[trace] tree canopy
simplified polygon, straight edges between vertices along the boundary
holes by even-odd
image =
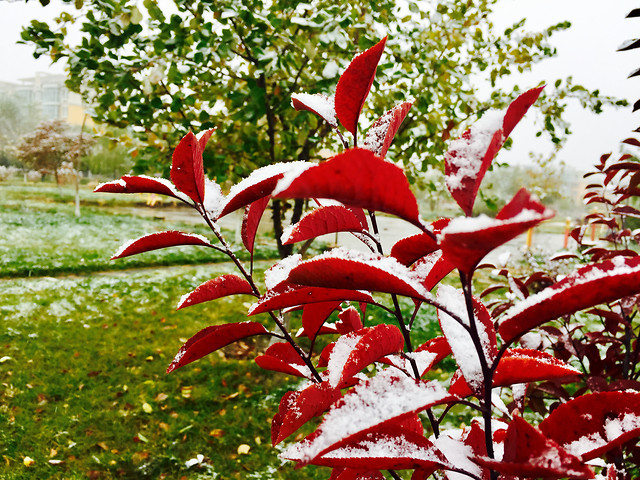
[[[337,141],[324,123],[308,113],[296,113],[290,104],[291,93],[302,92],[332,94],[338,77],[355,54],[371,46],[385,36],[389,37],[372,95],[363,113],[372,121],[395,103],[411,98],[416,100],[389,156],[405,163],[410,175],[442,160],[446,140],[460,131],[458,125],[490,108],[504,106],[519,93],[519,88],[504,93],[494,86],[498,78],[531,68],[537,62],[556,53],[549,39],[554,32],[570,27],[566,22],[538,32],[528,32],[523,20],[502,32],[494,31],[490,16],[498,0],[418,2],[373,1],[357,2],[266,0],[166,1],[145,0],[142,6],[131,0],[63,0],[69,7],[52,25],[34,20],[22,33],[23,41],[34,45],[35,56],[48,55],[55,61],[67,59],[69,71],[68,87],[83,94],[93,109],[93,120],[118,127],[132,127],[147,148],[137,157],[137,171],[167,169],[171,150],[185,132],[217,127],[216,139],[205,156],[207,171],[220,181],[244,176],[256,167],[275,162],[314,158]],[[567,128],[560,117],[570,97],[576,97],[595,110],[608,101],[566,81],[548,86],[540,107],[544,117],[543,127],[555,142],[561,142]],[[474,87],[480,80],[491,86],[490,94],[478,99]],[[80,24],[80,40],[72,44],[71,29]]]

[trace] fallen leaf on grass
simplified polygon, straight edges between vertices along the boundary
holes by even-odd
[[[149,414],[153,412],[153,407],[152,409],[151,405],[146,402],[145,401],[142,405],[142,409],[145,413]]]
[[[168,398],[168,395],[164,393],[158,393],[154,399],[155,402],[162,402]]]
[[[224,434],[224,430],[220,429],[212,429],[209,433],[210,436],[218,438],[223,436]]]
[[[242,444],[238,446],[237,453],[240,455],[245,455],[249,454],[250,450],[250,446],[246,444]]]
[[[25,456],[23,459],[23,463],[26,467],[30,467],[34,465],[35,464],[35,460],[28,456]]]

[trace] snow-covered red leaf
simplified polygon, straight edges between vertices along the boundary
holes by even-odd
[[[436,362],[437,358],[437,354],[427,351],[408,352],[387,356],[379,360],[382,363],[396,367],[408,375],[412,376],[416,375],[420,377],[424,376],[433,366]]]
[[[412,270],[418,278],[420,282],[427,291],[432,290],[445,277],[455,269],[455,265],[445,258],[442,251],[438,250],[429,254],[415,262],[412,267]]]
[[[124,175],[119,180],[103,183],[97,186],[93,191],[97,193],[149,193],[167,195],[185,201],[189,200],[186,196],[177,190],[173,184],[168,180],[161,178],[151,177],[143,175],[138,176]]]
[[[213,300],[226,296],[238,294],[256,295],[248,281],[234,274],[227,274],[207,281],[200,285],[194,290],[184,295],[181,299],[177,306],[177,310],[185,307]]]
[[[386,37],[378,43],[355,57],[340,78],[336,87],[335,100],[335,109],[338,119],[345,129],[356,137],[357,133],[358,120],[363,106],[372,85],[380,58],[384,49],[387,38]]]
[[[203,357],[221,348],[234,342],[251,336],[260,335],[271,335],[261,324],[255,322],[245,321],[245,322],[226,324],[207,327],[203,329],[193,336],[182,346],[167,370],[168,373]]]
[[[286,459],[294,460],[304,464],[311,462],[317,457],[350,441],[353,436],[379,428],[388,423],[393,422],[439,404],[455,401],[455,397],[451,396],[436,382],[417,381],[393,369],[378,373],[376,376],[356,386],[332,407],[317,430],[303,441],[288,448],[281,456]]]
[[[451,221],[442,231],[440,237],[440,243],[444,256],[460,270],[469,274],[486,255],[499,246],[514,238],[553,216],[553,211],[546,208],[524,189],[520,189],[513,198],[498,214],[495,219],[483,215],[478,217],[470,218],[457,218]]]
[[[287,342],[280,342],[272,345],[266,350],[265,354],[255,358],[256,364],[265,370],[275,371],[293,375],[299,377],[310,379],[312,378],[312,374],[309,368],[298,354],[296,350]]]
[[[245,247],[250,254],[253,254],[255,238],[261,219],[270,199],[270,195],[259,199],[253,202],[245,208],[242,224],[241,233],[242,240]]]
[[[383,257],[378,255],[349,250],[342,248],[338,248],[303,262],[292,268],[289,274],[289,281],[299,284],[313,286],[376,291],[401,295],[423,300],[429,299],[430,295],[422,286],[416,276],[409,269],[390,257]]]
[[[279,415],[276,425],[276,432],[272,431],[272,445],[276,445],[288,437],[296,431],[309,420],[324,413],[333,404],[342,396],[340,390],[333,387],[326,382],[312,384],[302,390],[294,392],[285,399],[284,396],[280,404]]]
[[[514,475],[520,477],[564,478],[585,479],[594,478],[594,474],[581,458],[573,455],[521,418],[515,414],[506,432],[503,458],[499,460],[479,456],[475,458],[476,462],[481,465],[507,475]]]
[[[510,386],[514,384],[556,379],[581,374],[581,372],[547,353],[537,350],[518,348],[508,349],[500,360],[494,374],[492,387]],[[462,377],[458,377],[451,385],[449,393],[462,397],[470,396],[472,392]]]
[[[454,357],[467,383],[476,395],[482,394],[485,380],[481,361],[478,352],[478,348],[482,348],[482,354],[489,366],[497,356],[497,343],[495,330],[489,313],[482,303],[474,298],[473,302],[474,318],[470,321],[463,292],[451,286],[441,285],[438,290],[437,299],[440,304],[446,307],[448,311],[457,318],[450,315],[442,310],[438,310],[438,318],[442,330]],[[479,339],[480,346],[475,344],[469,331],[470,327],[473,320]]]
[[[344,468],[338,467],[340,468],[334,468],[330,477],[329,480],[385,480],[386,477],[379,471]]]
[[[329,358],[326,372],[329,384],[336,388],[341,386],[343,382],[348,380],[367,366],[386,355],[402,351],[404,346],[404,339],[402,334],[396,326],[383,324],[372,327],[368,327],[342,336],[337,340]]]
[[[362,232],[368,229],[364,215],[361,209],[351,208],[338,205],[331,205],[317,208],[304,215],[299,222],[286,229],[281,238],[283,244],[291,244],[315,238],[325,234],[348,231],[353,232]],[[360,210],[360,215],[354,210]]]
[[[440,337],[435,337],[429,340],[414,350],[417,352],[424,352],[422,351],[431,352],[437,355],[433,362],[434,365],[441,361],[452,353],[449,344],[444,336],[438,336]]]
[[[640,293],[640,257],[626,258],[619,256],[604,262],[585,266],[553,285],[517,304],[506,312],[500,321],[498,329],[499,333],[506,342],[510,342],[533,328],[558,317],[622,298]]]
[[[256,303],[249,309],[248,314],[249,316],[274,310],[278,310],[283,308],[304,305],[312,303],[325,302],[334,300],[343,301],[355,301],[373,303],[373,297],[367,292],[349,289],[309,287],[285,282],[270,290]]]
[[[402,169],[395,165],[382,159],[369,150],[360,148],[351,148],[324,162],[294,174],[285,176],[274,192],[274,198],[324,198],[336,200],[348,206],[359,207],[370,210],[380,211],[394,215],[422,228],[416,198],[412,192],[408,181]]]
[[[150,251],[174,246],[195,245],[211,247],[213,246],[205,237],[195,234],[190,234],[178,231],[164,231],[145,235],[137,239],[128,242],[122,245],[116,253],[111,257],[112,260]]]
[[[359,312],[354,307],[350,306],[341,311],[338,315],[339,320],[336,323],[336,327],[339,333],[343,335],[356,331],[363,328],[362,320]]]
[[[422,232],[417,234],[406,237],[399,240],[392,246],[390,256],[394,257],[405,266],[409,266],[419,259],[424,257],[440,249],[437,241],[429,234]],[[445,226],[451,221],[447,217],[436,221],[429,225],[430,230],[436,235],[440,233]]]
[[[489,111],[459,138],[452,142],[445,156],[445,164],[446,184],[452,196],[467,216],[471,215],[477,194],[483,178],[492,161],[514,128],[541,93],[543,86],[527,91],[514,100],[505,112],[495,111]]]
[[[171,179],[176,188],[191,198],[195,203],[200,204],[204,202],[205,182],[202,153],[207,142],[214,130],[214,128],[205,132],[199,141],[191,131],[183,137],[173,152],[171,171]]]
[[[403,102],[392,109],[388,111],[371,125],[367,132],[363,146],[382,158],[385,158],[387,152],[401,124],[414,102]]]
[[[640,393],[630,391],[602,392],[580,396],[558,406],[539,426],[540,430],[548,437],[576,456],[580,456],[586,461],[602,455],[611,449],[640,436]]]
[[[289,162],[287,163],[279,163],[262,167],[252,172],[249,176],[238,183],[231,188],[226,198],[226,202],[224,206],[221,210],[218,218],[223,217],[236,210],[251,204],[255,201],[270,195],[272,193],[278,182],[286,172],[296,172],[312,166],[305,162]]]
[[[313,113],[324,119],[327,123],[333,127],[337,127],[337,122],[334,99],[323,94],[313,94],[300,93],[292,95],[291,103],[296,111],[305,110]]]
[[[431,442],[422,435],[402,429],[395,425],[387,425],[370,432],[353,436],[350,440],[337,448],[329,451],[313,460],[312,464],[332,467],[369,468],[383,470],[410,469],[419,468],[435,470],[448,462]]]

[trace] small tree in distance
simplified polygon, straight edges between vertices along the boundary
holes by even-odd
[[[595,478],[596,472],[611,480],[629,478],[633,465],[626,452],[640,435],[640,393],[626,385],[608,391],[581,389],[554,410],[533,409],[528,387],[542,381],[573,385],[579,382],[582,373],[570,356],[561,359],[541,349],[531,348],[526,337],[561,317],[640,293],[640,256],[630,252],[588,264],[506,309],[491,311],[473,291],[473,277],[487,253],[554,215],[523,188],[494,217],[471,217],[480,185],[491,163],[516,125],[541,94],[543,86],[522,93],[503,111],[490,111],[450,145],[445,158],[446,189],[465,215],[455,218],[424,222],[403,169],[384,158],[412,103],[402,101],[372,124],[362,139],[358,121],[387,39],[354,58],[339,79],[334,96],[294,94],[293,107],[315,113],[337,132],[344,150],[326,161],[277,164],[258,169],[223,196],[220,186],[205,179],[201,154],[214,131],[186,135],[174,150],[170,181],[143,176],[128,176],[99,186],[95,191],[119,193],[153,192],[175,197],[200,213],[216,240],[174,230],[147,235],[122,246],[113,259],[175,245],[199,245],[225,252],[239,271],[209,280],[181,298],[178,309],[232,295],[249,295],[257,298],[247,315],[266,314],[279,330],[271,333],[260,320],[208,326],[183,344],[167,371],[172,372],[238,340],[257,335],[278,339],[255,361],[261,368],[303,378],[303,383],[283,396],[272,423],[272,444],[284,442],[308,422],[315,426],[314,432],[283,450],[281,457],[302,466],[310,464],[331,467],[331,480],[360,480],[401,479],[400,470],[410,471],[412,480],[422,480],[431,476],[483,480],[538,478]],[[237,209],[245,208],[242,233],[243,245],[252,255],[258,223],[270,197],[308,199],[318,206],[282,235],[283,245],[338,231],[352,232],[370,250],[366,253],[337,248],[308,260],[293,254],[266,271],[264,288],[260,288],[253,275],[253,259],[244,266],[222,234],[216,221]],[[421,232],[396,242],[390,249],[380,241],[376,212],[391,214],[417,227]],[[435,309],[442,333],[417,346],[412,329],[420,309]],[[445,382],[433,374],[434,366],[451,356],[458,367]],[[301,330],[294,336],[283,320],[283,311],[302,310]],[[393,320],[389,324],[367,325],[367,308],[382,308]],[[463,409],[471,420],[460,426],[454,409]],[[319,335],[332,335],[327,347],[317,349]],[[410,299],[410,311],[402,307],[401,296]],[[456,281],[440,283],[449,274]],[[336,311],[337,322],[328,319]]]

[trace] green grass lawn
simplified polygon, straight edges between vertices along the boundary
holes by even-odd
[[[290,464],[282,465],[270,441],[270,423],[283,393],[299,384],[299,380],[259,369],[252,359],[266,346],[258,341],[240,342],[167,375],[166,368],[184,341],[208,325],[244,320],[253,297],[229,297],[175,312],[180,296],[219,274],[236,272],[231,264],[211,249],[194,247],[160,250],[113,262],[108,259],[123,242],[147,233],[169,229],[208,234],[202,226],[123,213],[123,207],[134,206],[136,196],[110,196],[114,201],[96,199],[83,189],[82,217],[74,217],[73,191],[49,186],[1,186],[0,191],[0,278],[0,469],[0,479],[201,479],[327,479],[329,470],[309,467],[294,471]],[[421,342],[438,333],[437,324],[431,312],[415,319],[416,339]],[[366,324],[394,321],[383,310],[368,308]],[[265,270],[272,262],[257,262],[256,271]],[[409,300],[402,305],[409,316],[414,304]],[[275,254],[272,246],[266,244],[267,257]],[[297,330],[299,318],[293,318],[292,330]],[[319,340],[316,351],[329,340]]]

